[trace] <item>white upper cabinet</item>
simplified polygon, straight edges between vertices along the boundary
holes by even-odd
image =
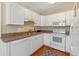
[[[65,20],[66,16],[66,12],[62,12],[64,13],[60,13],[59,16],[59,20],[61,21]]]
[[[26,8],[25,8],[24,12],[25,11],[24,15],[24,19],[26,20],[23,21],[33,21],[33,12],[30,10]]]
[[[74,13],[73,11],[69,11],[67,12],[66,13],[66,25],[71,25],[73,23]]]
[[[62,13],[61,13],[50,15],[45,16],[45,26],[53,26],[53,24],[57,22],[58,23],[63,23],[65,20],[66,15],[65,14],[67,13],[64,12]]]
[[[31,13],[28,9],[24,9],[24,21],[28,21],[31,20]]]
[[[25,13],[24,17],[25,21],[33,21],[34,22],[34,26],[40,26],[41,25],[40,21],[41,23],[41,16],[38,14],[28,9],[25,9]]]
[[[49,16],[46,16],[45,26],[52,26],[53,24],[53,20],[56,20],[52,18],[54,17],[51,15],[47,15]]]
[[[52,25],[55,26],[65,26],[65,22],[66,18],[65,20],[66,16],[65,14],[67,13],[64,12],[62,13],[54,14],[53,16]]]
[[[45,26],[46,18],[46,16],[41,16],[41,25],[39,26]]]
[[[33,16],[34,26],[40,26],[41,24],[41,16],[38,14],[34,13]]]
[[[6,9],[6,24],[10,24],[19,25],[23,25],[24,23],[24,21],[32,21],[36,24],[33,25],[37,26],[40,26],[41,24],[41,16],[38,14],[26,8],[24,8],[18,4],[16,3],[5,3]]]
[[[12,24],[19,25],[23,25],[24,23],[24,11],[21,6],[16,3],[5,3],[6,9],[6,24]]]
[[[61,21],[65,20],[65,12],[56,14],[55,15],[54,18],[55,16],[55,21],[61,22]]]

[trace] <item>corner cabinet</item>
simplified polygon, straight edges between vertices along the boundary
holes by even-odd
[[[5,13],[6,19],[6,24],[21,25],[25,24],[24,23],[24,12],[22,8],[19,4],[15,3],[5,3],[5,6],[6,10],[5,8],[6,15]]]
[[[31,44],[31,52],[32,54],[41,47],[43,46],[43,34],[39,34],[41,35],[37,35],[32,37],[30,37],[31,42],[30,40]]]
[[[44,36],[44,45],[51,47],[51,42],[53,33],[52,35],[52,33],[50,34],[45,33]]]

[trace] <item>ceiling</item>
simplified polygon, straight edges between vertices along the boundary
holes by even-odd
[[[42,15],[46,15],[50,14],[57,13],[65,11],[73,9],[72,8],[74,3],[72,2],[57,2],[53,4],[51,4],[47,2],[17,2],[24,7],[36,12]]]

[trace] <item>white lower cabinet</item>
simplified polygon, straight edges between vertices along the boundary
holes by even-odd
[[[66,36],[66,51],[69,52],[71,51],[71,41],[70,36]]]
[[[43,45],[43,35],[39,35],[31,37],[31,53],[33,53]]]
[[[57,48],[57,49],[62,51],[67,50],[65,51],[70,52],[70,43],[71,45],[69,38],[69,36],[67,36],[66,41],[66,50],[65,47],[60,46],[56,44],[52,44],[53,42],[52,41],[53,37],[52,39],[53,35],[53,33],[49,34],[51,33],[46,34],[48,33],[43,33],[45,34],[41,34],[39,35],[33,36],[26,38],[14,41],[5,43],[6,42],[4,42],[0,40],[0,56],[29,56],[35,52],[37,50],[44,45],[46,45],[52,48]],[[52,43],[51,44],[51,42],[52,42]]]
[[[44,34],[44,45],[51,46],[52,34]]]
[[[28,38],[23,38],[25,39],[17,40],[15,41],[10,43],[11,47],[10,45],[10,55],[13,56],[26,56],[30,55],[30,39]]]
[[[10,50],[10,55],[13,56],[29,56],[30,55],[38,49],[43,45],[43,37],[42,36],[44,35],[38,35],[34,36],[26,38],[19,40],[14,41],[10,43],[10,48],[9,46]]]
[[[0,38],[0,56],[9,56],[10,55],[9,50],[10,52],[9,47],[10,44],[6,42],[7,43],[3,42]]]

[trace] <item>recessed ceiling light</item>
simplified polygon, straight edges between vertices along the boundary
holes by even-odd
[[[56,2],[49,2],[47,3],[53,4]]]

